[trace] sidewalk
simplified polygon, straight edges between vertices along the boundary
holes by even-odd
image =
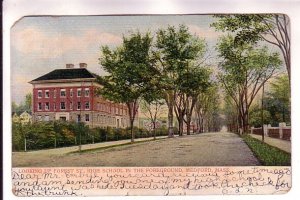
[[[291,141],[284,140],[275,138],[270,138],[272,137],[265,136],[264,140],[266,141],[264,142],[270,145],[278,148],[289,153],[291,153]],[[248,134],[254,138],[261,140],[262,139],[262,135]]]
[[[34,151],[22,152],[13,152],[13,154],[36,154],[55,155],[61,155],[76,151],[77,151],[79,147],[78,146],[65,147],[53,149],[47,149]],[[81,146],[81,149],[84,150],[110,146],[123,144],[131,142],[130,138],[126,140],[122,140],[105,142],[98,143],[92,144],[86,144]],[[142,141],[149,141],[153,140],[153,137],[148,137],[150,138],[139,138],[134,140],[135,142]],[[158,139],[166,138],[169,136],[159,136],[155,138]]]

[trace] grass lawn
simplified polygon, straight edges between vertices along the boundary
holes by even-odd
[[[248,135],[246,135],[242,137],[243,139],[255,155],[260,161],[262,165],[269,166],[290,166],[291,164],[291,154],[274,147],[262,142],[259,140],[252,137]]]

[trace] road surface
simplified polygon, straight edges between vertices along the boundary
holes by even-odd
[[[86,167],[107,166],[111,167],[116,166],[175,166],[248,166],[261,165],[248,147],[238,135],[226,132],[217,132],[215,133],[206,133],[188,136],[178,137],[146,142],[89,152],[69,154],[46,154],[45,150],[33,152],[25,152],[13,153],[13,167]]]

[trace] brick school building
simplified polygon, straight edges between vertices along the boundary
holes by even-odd
[[[107,100],[99,95],[95,94],[97,89],[101,89],[101,85],[96,82],[96,75],[87,70],[87,64],[83,63],[79,63],[79,68],[75,68],[73,64],[66,64],[66,69],[57,69],[48,73],[29,82],[29,83],[33,85],[32,114],[32,118],[33,122],[38,121],[51,121],[56,120],[84,122],[91,127],[107,127],[124,128],[129,126],[129,122],[128,109],[126,105],[112,102]]]

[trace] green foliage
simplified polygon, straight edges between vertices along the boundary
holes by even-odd
[[[290,124],[291,120],[290,112],[290,91],[289,80],[287,75],[283,75],[283,76],[276,77],[276,79],[270,84],[270,88],[266,95],[264,99],[265,109],[269,111],[271,115],[271,121],[270,123],[275,126],[278,126],[278,123],[283,122],[287,122],[285,123]]]
[[[237,125],[237,123],[238,115],[236,106],[233,100],[230,96],[225,94],[224,101],[224,106],[222,110],[225,116],[225,121],[228,128],[228,131],[233,132],[237,132],[238,123]]]
[[[233,15],[216,15],[214,16],[218,18],[218,21],[210,25],[214,27],[218,30],[231,32],[235,32],[236,34],[235,39],[235,43],[240,44],[252,43],[256,43],[258,41],[262,40],[262,38],[260,34],[262,34],[269,30],[269,28],[274,29],[274,25],[270,23],[271,24],[267,24],[266,25],[265,20],[272,20],[273,16],[274,15],[268,14],[255,14],[257,15],[249,14],[237,14]]]
[[[249,117],[249,123],[251,126],[258,127],[262,127],[262,124],[270,124],[271,122],[271,115],[269,111],[267,110],[263,110],[263,123],[262,120],[262,111],[260,107],[256,105],[255,107],[250,110]]]
[[[156,36],[157,40],[155,46],[157,49],[155,53],[156,58],[158,61],[157,68],[161,76],[160,81],[164,89],[175,89],[175,83],[181,74],[188,71],[188,67],[191,71],[198,66],[199,59],[203,58],[203,56],[206,51],[206,45],[204,40],[192,35],[186,26],[180,25],[177,30],[174,26],[170,26],[166,29],[161,29],[157,32]]]
[[[232,15],[215,15],[218,21],[210,25],[218,30],[230,32],[234,34],[234,43],[236,46],[248,44],[252,45],[256,44],[260,41],[263,41],[273,45],[277,46],[281,52],[285,62],[288,74],[290,80],[290,21],[287,15],[281,14],[236,14]]]
[[[143,35],[139,32],[132,34],[127,38],[123,36],[123,42],[121,46],[114,50],[110,50],[107,46],[102,47],[102,56],[99,60],[105,71],[109,73],[109,75],[102,77],[98,77],[98,81],[103,87],[98,92],[99,94],[112,101],[120,103],[124,103],[127,105],[129,112],[129,116],[131,131],[131,139],[134,143],[135,133],[133,130],[133,126],[138,106],[138,100],[153,87],[153,79],[157,72],[153,66],[153,62],[151,57],[150,50],[152,42],[152,39],[149,32]]]
[[[25,131],[21,123],[14,123],[13,121],[12,126],[12,150],[15,151],[20,151],[24,149],[24,145]]]
[[[225,86],[226,91],[231,97],[234,93],[239,91],[240,87],[244,87],[244,84],[247,84],[246,87],[257,84],[262,84],[266,79],[271,77],[276,69],[278,69],[282,62],[279,57],[278,53],[269,53],[267,47],[260,48],[256,48],[253,46],[248,44],[240,45],[238,46],[234,45],[234,38],[229,35],[225,37],[222,37],[220,42],[218,45],[219,56],[225,60],[219,65],[222,71],[219,75],[220,82]]]
[[[18,115],[19,115],[25,111],[28,111],[26,112],[31,113],[32,107],[32,95],[33,94],[30,93],[26,94],[25,99],[24,101],[19,104],[21,105],[18,105],[14,102],[12,102],[12,112],[14,112]]]
[[[245,43],[237,45],[235,44],[233,36],[229,35],[222,37],[217,49],[220,55],[224,60],[219,66],[221,71],[218,77],[226,93],[233,101],[238,112],[238,122],[239,128],[242,128],[242,133],[247,131],[249,123],[247,116],[251,105],[258,92],[262,87],[264,83],[270,79],[279,68],[282,62],[279,57],[279,53],[269,53],[268,48],[266,47],[260,48],[252,44],[247,44]]]
[[[200,93],[199,97],[198,95],[198,100],[195,106],[195,110],[198,120],[198,126],[200,129],[199,131],[203,133],[204,129],[210,131],[216,131],[220,129],[221,125],[219,114],[221,108],[220,107],[220,101],[219,86],[217,82],[212,82],[206,90]],[[204,120],[204,118],[206,122],[207,123],[203,124],[202,119]]]
[[[79,145],[81,137],[81,144],[88,144],[100,142],[113,141],[127,139],[131,138],[130,132],[130,128],[124,128],[126,129],[119,128],[115,129],[110,127],[104,128],[90,128],[83,123],[68,122],[60,121],[56,121],[52,122],[40,122],[24,124],[12,122],[12,151],[24,151],[25,147],[25,137],[27,150],[34,150],[50,148],[71,146],[75,145]],[[140,138],[153,137],[152,133],[144,129],[140,129],[134,126],[134,130],[136,133],[136,137]],[[157,136],[167,135],[167,130],[164,128],[159,128],[158,131]]]
[[[177,82],[178,90],[183,93],[187,94],[187,96],[194,97],[196,97],[207,90],[211,84],[210,79],[211,71],[206,68],[202,67],[194,67],[196,68],[187,69],[187,71],[181,73],[178,78]]]
[[[291,154],[283,151],[279,149],[262,142],[259,140],[252,137],[248,135],[243,136],[243,138],[246,143],[250,148],[263,165],[268,166],[290,166],[291,164]]]
[[[250,75],[256,78],[262,75],[264,75],[262,78],[268,77],[269,74],[273,73],[274,70],[279,68],[282,63],[277,52],[273,53],[269,53],[267,47],[259,48],[250,44],[236,45],[234,43],[234,37],[230,35],[221,38],[220,42],[217,47],[219,54],[224,60],[221,65],[222,69],[226,74],[231,75],[232,81],[236,81],[239,84],[243,84]]]
[[[102,55],[100,59],[100,63],[105,71],[109,73],[109,75],[104,77],[99,77],[98,80],[104,87],[98,92],[106,98],[115,102],[125,103],[129,103],[133,102],[139,98],[148,88],[147,84],[151,79],[155,72],[151,66],[150,55],[150,50],[152,39],[148,33],[143,36],[140,32],[133,34],[128,38],[123,37],[123,44],[115,50],[111,50],[106,46],[102,47],[101,51]]]
[[[185,114],[187,119],[186,121],[189,125],[191,119],[191,115],[198,95],[207,88],[209,84],[210,72],[201,65],[203,62],[203,58],[206,51],[206,45],[205,40],[191,34],[185,25],[181,25],[177,28],[170,26],[166,29],[160,29],[156,35],[156,44],[155,46],[157,49],[154,55],[157,61],[157,69],[160,73],[160,84],[163,91],[164,97],[168,107],[168,115],[170,135],[172,135],[173,113],[174,107],[180,130],[179,128],[180,135],[182,135],[183,129],[183,122]]]

